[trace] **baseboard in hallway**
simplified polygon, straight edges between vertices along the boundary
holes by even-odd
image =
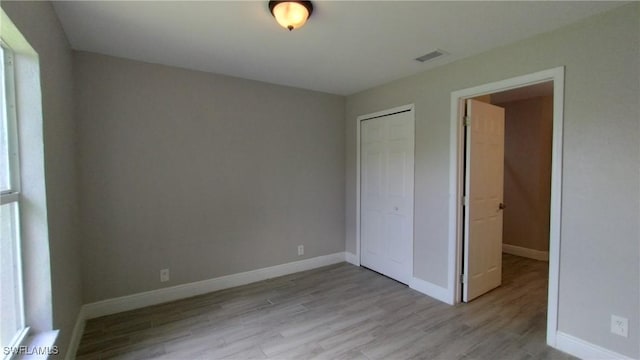
[[[549,261],[549,251],[542,251],[503,243],[502,248],[503,253],[519,256],[541,261]]]

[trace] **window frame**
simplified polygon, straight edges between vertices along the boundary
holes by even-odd
[[[2,110],[5,116],[7,124],[7,135],[9,158],[9,169],[10,173],[9,182],[9,189],[4,191],[0,191],[2,198],[2,204],[8,202],[19,201],[20,191],[21,189],[19,155],[18,130],[15,93],[16,93],[14,62],[14,52],[5,42],[0,39],[0,46],[2,47],[3,75],[3,87],[2,92],[6,101],[2,103]]]
[[[16,94],[15,69],[15,52],[0,38],[0,47],[2,47],[2,67],[1,71],[2,85],[0,96],[3,119],[6,123],[7,136],[9,183],[8,189],[0,191],[0,205],[16,203],[14,231],[15,235],[14,243],[15,249],[14,259],[17,272],[15,276],[17,297],[19,307],[17,313],[20,327],[12,339],[11,343],[4,345],[15,349],[24,342],[30,330],[26,323],[26,310],[24,292],[24,281],[22,251],[21,224],[22,220],[21,211],[21,177],[19,155],[19,142]],[[16,354],[12,352],[2,357],[9,360]]]

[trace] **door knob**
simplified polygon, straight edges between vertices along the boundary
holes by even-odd
[[[499,206],[499,210],[504,210],[505,208],[506,207],[504,203],[500,203]]]

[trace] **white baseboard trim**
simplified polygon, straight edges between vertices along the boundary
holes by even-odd
[[[505,253],[514,255],[533,259],[543,261],[549,261],[549,251],[544,251],[536,250],[518,246],[502,243],[502,251]]]
[[[616,360],[631,360],[632,358],[604,348],[560,331],[557,331],[556,338],[556,348],[573,356],[583,359],[603,360],[607,359]]]
[[[450,293],[448,289],[434,284],[429,282],[415,277],[414,276],[410,282],[409,287],[426,295],[448,304],[452,305],[454,304],[454,300]]]
[[[338,263],[345,261],[345,252],[331,254],[250,271],[174,286],[96,302],[84,305],[84,314],[86,319],[94,318],[149,306],[186,298],[224,289],[243,285],[267,279]]]
[[[360,262],[357,256],[357,255],[354,254],[350,252],[345,252],[345,261],[356,266],[360,266]]]
[[[83,334],[86,322],[85,309],[83,305],[79,311],[77,317],[76,322],[73,329],[65,357],[65,360],[74,360]]]

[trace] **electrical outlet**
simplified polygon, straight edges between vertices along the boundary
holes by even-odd
[[[626,338],[628,337],[628,319],[615,315],[611,315],[611,332],[618,335],[622,336]]]
[[[160,272],[160,280],[161,282],[165,282],[169,281],[170,277],[169,269],[161,269]]]
[[[299,245],[298,248],[298,256],[304,255],[304,245]]]

